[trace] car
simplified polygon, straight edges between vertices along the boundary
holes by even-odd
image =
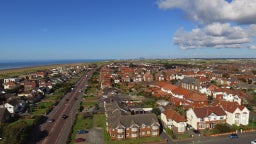
[[[48,122],[50,123],[52,123],[56,120],[53,119],[49,119]]]
[[[76,140],[75,138],[75,143],[84,142],[86,140],[83,138],[77,138]]]
[[[251,141],[251,144],[256,144],[256,139],[255,139]]]
[[[230,139],[238,138],[238,135],[234,133],[229,135]]]
[[[66,119],[68,116],[64,114],[60,117],[63,119]]]
[[[85,130],[79,130],[78,129],[77,134],[83,134],[88,132]]]

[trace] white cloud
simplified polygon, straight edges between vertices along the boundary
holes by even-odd
[[[173,39],[174,43],[180,47],[181,49],[202,48],[206,47],[219,48],[244,48],[246,47],[252,49],[256,48],[254,47],[250,44],[253,40],[250,33],[252,28],[256,28],[256,25],[251,25],[250,27],[244,28],[237,26],[232,26],[228,23],[223,24],[219,23],[215,23],[207,25],[205,27],[193,29],[191,32],[184,31],[183,29],[178,30],[174,35]]]
[[[236,23],[251,24],[256,24],[256,0],[234,0],[230,2],[228,2],[224,0],[159,0],[157,1],[159,8],[164,9],[170,9],[177,8],[181,9],[193,20],[198,21],[201,23],[224,22],[231,21]]]
[[[190,31],[185,31],[182,29],[178,30],[174,35],[173,39],[174,43],[182,49],[201,48],[207,47],[218,48],[243,48],[256,49],[256,46],[252,44],[255,43],[256,31],[256,0],[234,0],[230,1],[222,0],[157,0],[159,8],[164,9],[173,9],[177,8],[183,10],[190,20],[196,21],[201,26]]]

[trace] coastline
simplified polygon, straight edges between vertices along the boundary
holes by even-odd
[[[42,70],[55,68],[59,66],[70,66],[74,65],[72,66],[81,65],[87,65],[92,63],[96,63],[94,62],[81,62],[79,63],[74,63],[58,64],[51,64],[45,65],[31,66],[19,68],[2,69],[0,69],[0,79],[2,79],[8,77],[14,77],[18,75],[24,74],[36,71]],[[105,62],[103,61],[97,61],[100,62]]]
[[[86,64],[98,62],[103,62],[108,60],[102,59],[90,59],[86,60],[86,59],[84,60],[55,60],[35,61],[31,61],[13,62],[15,61],[7,62],[0,62],[0,75],[4,73],[15,72],[26,71],[24,70],[31,69],[42,69],[54,67],[59,66],[76,65]]]

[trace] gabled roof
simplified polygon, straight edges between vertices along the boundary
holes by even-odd
[[[168,90],[172,91],[176,89],[178,87],[172,84],[168,84],[168,83],[162,86],[162,88],[166,89],[164,90]]]
[[[186,77],[180,81],[184,82],[182,83],[193,84],[197,84],[195,83],[199,82],[199,80],[192,77]]]
[[[185,97],[185,98],[190,100],[193,101],[208,101],[208,100],[205,95],[201,94],[200,94],[193,92],[193,93]]]
[[[219,89],[219,87],[212,84],[207,88],[211,91],[213,91]]]
[[[221,101],[219,103],[220,107],[221,105],[223,109],[228,112],[233,113],[234,113],[235,110],[238,109],[242,111],[245,107],[245,106],[240,105],[236,102]]]
[[[217,115],[217,116],[221,116],[226,115],[225,111],[219,106],[211,106],[213,107],[208,107],[194,108],[193,110],[195,114],[198,118],[202,118],[207,117],[213,113]]]
[[[167,119],[171,119],[177,122],[186,122],[187,120],[185,118],[175,111],[171,109],[168,109],[163,112],[165,115]]]
[[[174,94],[181,95],[185,96],[191,94],[192,92],[186,89],[179,87],[178,87],[172,91],[173,93]]]

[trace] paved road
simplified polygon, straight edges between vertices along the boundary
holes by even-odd
[[[42,124],[38,127],[38,129],[35,134],[35,138],[29,143],[46,144],[63,144],[67,142],[69,137],[69,135],[72,129],[72,126],[74,122],[78,106],[81,101],[82,97],[82,92],[81,94],[80,90],[83,90],[88,80],[91,76],[94,71],[95,70],[91,70],[78,81],[73,91],[64,96],[62,100],[59,103],[52,111],[49,115],[46,116],[47,120]],[[62,119],[61,116],[64,114],[68,116],[66,119]],[[49,119],[53,119],[56,120],[52,123],[47,122]]]
[[[250,144],[250,142],[254,139],[256,139],[256,132],[252,132],[248,133],[240,133],[238,134],[239,138],[237,139],[231,139],[230,140],[229,135],[214,137],[205,137],[199,136],[201,137],[196,136],[193,138],[186,140],[177,140],[173,141],[168,139],[168,144]]]

